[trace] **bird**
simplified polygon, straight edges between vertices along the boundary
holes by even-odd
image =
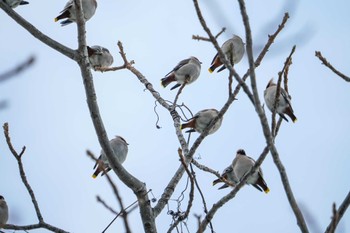
[[[128,145],[129,145],[125,140],[125,139],[120,136],[114,136],[116,137],[109,141],[111,147],[117,160],[122,164],[126,159],[128,151]],[[102,149],[99,157],[93,169],[97,168],[96,169],[92,176],[94,179],[98,176],[100,172],[106,173],[110,171],[111,169],[108,159],[106,155]]]
[[[111,66],[114,60],[113,57],[109,51],[109,50],[101,46],[95,45],[93,46],[87,46],[87,48],[89,60],[94,70],[96,70],[96,68],[106,68]]]
[[[172,87],[171,90],[172,90],[180,86],[184,83],[190,84],[191,83],[195,81],[199,77],[201,69],[201,63],[196,57],[192,56],[190,58],[180,61],[165,77],[161,79],[161,84],[164,88],[170,84],[172,82],[177,82],[177,84]]]
[[[223,182],[223,178],[224,179],[232,184],[233,186],[237,184],[239,181],[233,171],[233,169],[231,165],[225,169],[219,178],[213,181],[213,186],[217,184],[218,183]],[[225,183],[220,187],[217,189],[223,189],[228,187],[230,186],[226,183]]]
[[[291,103],[291,98],[289,94],[282,88],[280,88],[280,91],[279,100],[276,112],[285,120],[288,122],[288,120],[285,116],[284,114],[288,115],[294,123],[297,121],[297,117],[294,114],[294,112]],[[270,111],[273,112],[276,96],[277,87],[276,83],[273,82],[273,78],[268,83],[264,92],[264,96],[265,102]]]
[[[29,4],[29,2],[21,0],[5,0],[5,3],[9,5],[11,8],[15,8],[20,5],[25,5]]]
[[[3,196],[0,195],[0,228],[1,228],[7,223],[8,217],[8,207],[6,202]]]
[[[56,22],[62,19],[67,19],[61,22],[61,26],[65,26],[71,23],[76,22],[76,12],[74,0],[69,0],[66,4],[64,8],[60,13],[54,20]],[[97,7],[97,3],[96,0],[82,0],[82,8],[84,15],[85,22],[89,20],[95,13]]]
[[[190,130],[186,131],[187,132],[195,132],[202,133],[207,126],[211,123],[214,118],[218,116],[219,112],[218,110],[214,109],[204,109],[195,114],[193,118],[189,119],[190,120],[186,123],[180,125],[180,129],[191,128]],[[218,120],[214,125],[209,131],[209,134],[212,134],[217,131],[220,127],[222,123],[222,117],[218,119]]]
[[[251,168],[255,165],[255,160],[250,157],[246,155],[245,151],[243,149],[239,149],[237,152],[236,156],[232,163],[232,169],[238,180],[242,181],[241,180],[246,174],[250,172]],[[261,168],[259,166],[259,169],[249,177],[246,183],[249,184],[253,185],[254,187],[260,191],[264,191],[266,194],[270,191],[264,179],[263,178],[263,173]]]
[[[233,37],[224,42],[222,46],[221,45],[221,49],[225,55],[226,59],[230,62],[232,66],[240,62],[245,52],[244,42],[242,40],[239,36],[235,35],[233,35]],[[226,68],[222,61],[220,59],[218,53],[217,53],[213,59],[210,68],[207,70],[211,73],[217,68],[222,65],[222,67],[216,72],[220,72]]]

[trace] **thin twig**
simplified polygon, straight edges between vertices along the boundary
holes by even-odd
[[[210,38],[203,37],[198,35],[193,35],[192,38],[194,40],[198,40],[198,41],[202,40],[203,41],[211,42]],[[226,31],[226,30],[225,26],[215,37],[216,40],[220,35]]]
[[[279,103],[280,98],[279,97],[281,94],[281,86],[283,74],[285,74],[285,71],[288,70],[290,65],[291,65],[292,55],[294,54],[296,47],[295,45],[294,45],[289,55],[286,59],[284,65],[282,69],[278,74],[277,88],[276,90],[275,101],[273,106],[272,117],[272,124],[271,129],[273,137],[277,136],[276,135],[276,128],[277,130],[276,121],[276,116],[277,110]],[[287,80],[288,80],[287,78],[284,82],[285,88],[286,86],[288,91],[288,87]],[[287,75],[283,76],[286,77],[286,76]]]
[[[333,205],[333,215],[332,219],[325,232],[326,233],[334,233],[339,222],[343,216],[350,204],[350,192],[348,192],[348,193],[344,200],[339,207],[337,211],[335,207],[335,202]]]
[[[170,227],[167,232],[169,233],[172,232],[173,229],[177,227],[178,224],[188,217],[189,214],[191,209],[194,198],[194,178],[192,174],[188,168],[184,157],[180,148],[178,148],[178,156],[180,157],[180,161],[186,172],[189,178],[190,182],[190,187],[189,198],[187,208],[185,212],[179,216],[178,217],[175,221]]]
[[[124,224],[125,230],[127,233],[131,233],[131,231],[128,220],[128,216],[126,212],[125,211],[124,205],[120,194],[118,190],[116,185],[111,178],[108,173],[104,173],[104,175],[106,178],[113,191],[121,210],[121,212],[125,212],[122,215],[123,220]],[[87,150],[86,152],[88,156],[94,160],[95,162],[99,162],[91,151]],[[113,212],[105,203],[101,201],[101,203],[105,205],[106,208]]]
[[[116,211],[104,201],[101,197],[97,195],[96,198],[97,202],[99,202],[108,210],[113,214],[116,215],[119,213]]]
[[[116,67],[96,67],[95,70],[98,71],[104,72],[115,71],[119,70],[126,69],[126,64],[124,64],[124,65]],[[133,65],[135,62],[133,61],[128,62],[131,64],[129,65]]]
[[[9,133],[9,127],[8,123],[4,123],[3,127],[6,140],[8,146],[10,151],[17,161],[18,163],[20,174],[21,179],[27,190],[30,196],[35,209],[36,213],[39,223],[37,224],[28,225],[24,226],[20,226],[8,224],[4,226],[4,229],[21,230],[30,230],[34,229],[43,228],[50,230],[54,232],[62,233],[66,233],[67,232],[59,228],[53,226],[44,222],[38,203],[33,190],[30,185],[26,177],[23,164],[22,161],[22,157],[24,154],[26,147],[24,146],[19,154],[18,153],[13,147]]]
[[[350,77],[347,76],[342,73],[333,67],[326,59],[326,58],[323,57],[320,51],[315,51],[315,56],[319,58],[322,62],[322,64],[326,66],[336,74],[343,79],[348,82],[350,82]]]
[[[201,197],[203,205],[205,215],[206,214],[208,213],[208,210],[205,198],[203,193],[199,185],[198,181],[195,176],[195,173],[193,169],[192,162],[190,165],[191,171],[193,175],[196,187]],[[212,233],[214,233],[215,232],[213,226],[212,222],[210,221],[209,220],[209,225]]]
[[[7,80],[19,74],[34,64],[35,60],[35,58],[34,56],[30,56],[26,61],[21,63],[11,70],[4,73],[0,75],[0,82]]]

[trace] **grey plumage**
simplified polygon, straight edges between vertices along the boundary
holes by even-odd
[[[96,46],[87,47],[89,59],[90,63],[93,68],[93,69],[100,68],[106,68],[111,66],[113,62],[113,57],[109,51],[109,50],[101,46],[95,45]]]
[[[232,183],[233,187],[232,185],[233,188],[239,181],[233,171],[233,169],[231,165],[230,165],[223,171],[220,178],[213,181],[213,185],[217,185],[216,184],[224,181],[221,181],[224,179],[229,182]],[[217,189],[223,189],[229,187],[229,185],[225,183],[220,187]]]
[[[232,163],[232,169],[238,180],[241,180],[251,169],[254,165],[255,164],[255,160],[250,157],[246,155],[245,151],[243,149],[239,149],[241,150],[238,150],[235,158]],[[270,191],[266,183],[263,178],[263,173],[261,168],[259,166],[259,169],[251,176],[249,178],[246,183],[252,185],[260,191],[265,191],[263,192],[267,193]]]
[[[214,109],[204,109],[195,114],[196,115],[187,122],[188,123],[181,124],[180,128],[182,129],[187,128],[192,128],[186,132],[195,132],[202,133],[207,126],[218,116],[219,112],[218,110]],[[220,127],[222,123],[223,118],[221,117],[214,125],[209,131],[209,134],[212,134],[217,131]]]
[[[11,8],[15,8],[20,5],[25,5],[29,4],[29,2],[22,0],[5,0],[5,3],[9,5]]]
[[[117,160],[122,164],[126,159],[128,151],[128,144],[125,140],[125,139],[120,136],[117,136],[111,140],[109,142],[112,149],[113,150]],[[109,172],[111,169],[108,159],[106,155],[103,150],[101,150],[101,154],[98,159],[93,169],[97,168],[92,176],[94,178],[96,178],[99,174],[100,172],[104,172],[105,170],[105,173]]]
[[[61,22],[61,26],[64,26],[76,21],[76,13],[74,0],[69,0],[66,4],[64,8],[60,13],[60,15],[55,18],[55,22],[62,19],[67,19]],[[96,0],[82,0],[82,8],[84,16],[85,22],[89,20],[95,13],[97,7],[97,3]]]
[[[296,116],[294,115],[294,111],[291,104],[291,98],[286,91],[282,88],[280,88],[279,102],[276,111],[284,120],[288,121],[288,119],[283,115],[286,114],[291,118],[293,122],[296,122],[297,120]],[[264,96],[265,102],[270,111],[272,112],[274,107],[275,99],[276,95],[277,87],[276,83],[273,82],[273,79],[271,79],[268,84],[264,92]]]
[[[225,41],[221,47],[221,49],[225,55],[226,59],[230,62],[232,66],[240,62],[245,52],[245,48],[244,43],[240,37],[236,35],[233,35],[233,37],[226,41]],[[217,68],[222,65],[222,67],[216,72],[220,72],[226,68],[222,61],[220,59],[217,53],[213,59],[211,65],[211,67],[207,70],[211,73]]]
[[[181,61],[175,66],[173,70],[168,73],[165,77],[161,79],[161,84],[164,88],[172,82],[177,82],[177,84],[170,89],[172,90],[182,85],[186,81],[188,85],[196,80],[197,80],[200,74],[201,68],[201,63],[197,58],[192,56],[191,58],[185,59]]]
[[[1,228],[6,224],[8,220],[9,212],[7,204],[3,196],[0,195],[0,228]]]

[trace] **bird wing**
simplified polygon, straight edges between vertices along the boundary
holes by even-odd
[[[291,109],[292,109],[291,104],[291,98],[289,94],[283,89],[281,87],[281,94],[285,101],[287,102]]]
[[[61,13],[67,10],[73,6],[74,2],[73,0],[69,0],[66,4],[64,8],[60,13]]]

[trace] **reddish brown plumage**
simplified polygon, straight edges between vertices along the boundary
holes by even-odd
[[[220,59],[217,53],[213,60],[210,69],[209,67],[209,72],[212,73],[215,69],[223,64]]]
[[[173,71],[172,73],[167,76],[167,77],[161,79],[161,84],[164,88],[165,87],[171,83],[172,82],[176,81],[175,77],[175,73]]]
[[[180,127],[181,129],[190,128],[194,129],[195,127],[195,119],[193,119],[188,122],[183,124],[182,123]]]

